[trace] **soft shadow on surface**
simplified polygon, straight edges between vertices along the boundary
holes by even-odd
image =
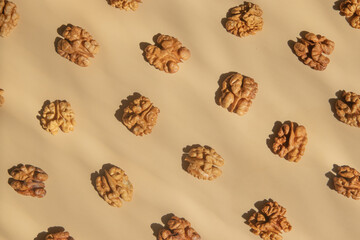
[[[142,51],[142,55],[145,61],[147,61],[145,54],[145,51],[146,47],[150,46],[152,44],[145,42],[141,42],[140,41],[139,46]]]
[[[189,162],[185,161],[185,159],[187,155],[188,152],[193,148],[199,147],[202,145],[198,144],[194,144],[192,145],[187,145],[187,146],[183,148],[183,154],[181,159],[182,161],[182,167],[184,171],[187,171],[188,165],[189,167]]]
[[[59,41],[63,38],[57,37],[56,37],[54,42],[54,46],[55,52],[57,52],[57,48]]]
[[[117,120],[121,122],[122,122],[122,117],[124,113],[124,109],[128,106],[129,106],[130,102],[131,102],[140,97],[141,97],[141,94],[137,92],[132,93],[134,94],[128,96],[127,99],[122,100],[118,110],[117,109],[114,115]]]
[[[226,26],[227,18],[228,18],[232,16],[231,11],[231,9],[235,8],[233,7],[231,8],[230,8],[226,14],[226,17],[221,19],[221,24],[226,31]]]
[[[335,94],[337,98],[330,98],[329,101],[330,107],[334,117],[338,120],[340,121],[340,119],[338,115],[336,114],[336,110],[335,105],[337,101],[337,100],[342,99],[342,95],[344,91],[342,90],[340,90],[335,93]]]
[[[219,86],[216,92],[215,93],[214,99],[216,104],[219,105],[220,105],[220,104],[219,100],[222,94],[221,91],[222,85],[225,80],[226,79],[231,75],[237,73],[233,71],[230,72],[221,74],[219,78],[218,83]]]
[[[257,210],[253,209],[251,209],[247,212],[242,215],[243,219],[245,220],[244,223],[247,224],[248,224],[248,221],[251,216],[255,213],[260,211],[267,202],[272,201],[273,201],[270,197],[269,199],[265,199],[263,200],[257,201],[254,205]],[[251,229],[248,230],[251,231]]]
[[[153,234],[156,238],[158,235],[160,230],[164,228],[167,224],[167,222],[175,215],[172,213],[168,213],[170,214],[167,214],[161,217],[161,222],[162,220],[163,225],[158,223],[152,223],[150,226],[153,231]]]
[[[332,171],[327,172],[325,175],[328,179],[327,185],[331,190],[335,190],[333,179],[333,178],[337,175],[333,173],[335,172],[336,173],[339,167],[338,165],[334,164],[333,165]]]
[[[95,190],[96,191],[97,191],[96,186],[96,180],[98,176],[104,176],[105,174],[105,170],[107,170],[107,171],[111,168],[115,166],[115,165],[109,163],[105,163],[107,164],[104,164],[100,170],[95,172],[91,174],[90,179],[91,183],[93,186]],[[102,196],[98,193],[101,198]]]
[[[40,126],[42,127],[41,121],[41,117],[43,113],[45,107],[50,104],[50,100],[46,100],[46,102],[45,100],[41,108],[38,112],[39,116],[38,114],[36,117],[39,121]]]
[[[343,3],[343,0],[338,0],[334,2],[333,9],[339,11],[340,11],[340,5],[342,1]]]
[[[55,227],[50,227],[47,232],[44,231],[38,234],[37,237],[34,238],[34,240],[45,240],[46,235],[55,233],[63,231],[64,231],[66,230],[62,227],[58,226],[53,226]]]
[[[271,133],[268,137],[268,139],[266,139],[266,143],[268,147],[271,151],[272,153],[273,151],[273,147],[272,149],[275,139],[275,138],[283,123],[279,121],[276,121],[274,124],[274,125],[272,129],[272,135]],[[289,122],[288,120],[287,122]]]
[[[67,26],[72,27],[73,25],[72,24],[68,24],[66,25],[65,24],[61,25],[58,29],[57,27],[57,32],[59,35],[63,35],[61,34],[65,31],[66,27],[69,27]]]

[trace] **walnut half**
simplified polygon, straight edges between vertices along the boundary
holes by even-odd
[[[0,37],[4,37],[8,36],[11,31],[16,27],[19,20],[19,15],[17,12],[17,8],[15,3],[5,0],[0,0]]]
[[[360,127],[360,95],[355,94],[357,93],[343,91],[340,99],[337,100],[335,104],[336,114],[341,122],[343,122],[351,126]]]
[[[143,2],[140,0],[108,0],[109,4],[114,7],[118,8],[122,10],[127,10],[125,11],[131,10],[135,11],[138,7],[139,3]]]
[[[277,134],[277,138],[276,136],[272,147],[274,153],[279,155],[281,157],[286,159],[291,162],[298,162],[304,154],[306,145],[308,140],[306,130],[304,126],[297,126],[292,122],[284,123],[281,127]]]
[[[122,200],[127,201],[131,201],[133,194],[133,186],[129,180],[128,177],[122,169],[114,166],[108,170],[104,169],[104,175],[96,177],[96,188],[100,196],[110,205],[116,207],[122,207]]]
[[[13,187],[15,191],[23,195],[41,198],[45,196],[46,193],[44,181],[48,180],[48,176],[42,169],[29,165],[20,164],[16,167],[11,169],[10,174],[13,177],[9,180],[11,187]]]
[[[356,200],[360,200],[360,173],[356,170],[355,169],[348,166],[342,166],[337,168],[337,174],[333,179],[335,189],[338,193],[343,195],[349,198],[350,197]]]
[[[70,236],[69,232],[65,231],[59,231],[61,232],[51,233],[46,235],[45,240],[74,240],[74,238]]]
[[[182,62],[182,60],[186,60],[190,58],[191,55],[190,50],[183,46],[179,40],[174,37],[169,36],[160,34],[157,38],[156,45],[150,45],[145,48],[144,53],[146,60],[152,65],[156,68],[167,73],[176,73],[179,69],[178,63]]]
[[[177,217],[178,216],[173,216],[167,223],[167,228],[164,228],[160,230],[158,236],[158,240],[201,240],[201,238],[199,234],[192,228],[190,223],[186,219]]]
[[[215,179],[221,175],[222,173],[221,169],[217,168],[224,165],[224,160],[215,150],[210,147],[206,146],[200,146],[196,147],[192,147],[189,152],[185,153],[185,157],[184,160],[189,163],[187,170],[190,174],[199,179],[206,180],[211,180]]]
[[[247,113],[249,109],[252,104],[252,99],[254,99],[258,90],[258,84],[252,78],[246,77],[238,73],[233,73],[226,78],[222,83],[221,88],[221,94],[218,100],[219,104],[224,108],[228,109],[229,112],[233,112],[241,116]]]
[[[61,100],[55,100],[55,101],[47,104],[42,110],[40,121],[43,128],[44,129],[54,135],[58,133],[59,127],[63,132],[67,133],[74,130],[74,125],[75,127],[76,122],[74,118],[74,113],[71,107],[70,103],[64,100],[60,101]]]
[[[254,234],[259,235],[262,239],[269,240],[281,240],[282,238],[281,234],[284,232],[288,232],[291,231],[292,227],[289,222],[285,216],[287,210],[276,202],[277,201],[268,200],[262,208],[257,212],[251,215],[247,222],[251,229]]]
[[[57,51],[59,55],[73,62],[82,67],[87,67],[90,63],[90,58],[94,58],[95,54],[99,51],[99,45],[87,31],[80,27],[69,24],[64,30],[61,35],[65,38],[59,40],[57,44]]]

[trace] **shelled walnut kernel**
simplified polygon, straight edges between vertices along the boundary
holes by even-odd
[[[221,175],[222,171],[218,167],[224,166],[224,160],[215,150],[210,147],[206,146],[199,146],[197,147],[192,147],[189,152],[185,153],[185,157],[184,160],[189,163],[187,170],[190,174],[199,179],[206,180],[211,180],[215,179]]]
[[[345,0],[340,3],[340,11],[341,15],[344,15],[350,23],[350,25],[354,28],[360,29],[360,1],[358,0]]]
[[[55,100],[55,101],[47,104],[42,110],[41,117],[40,121],[43,128],[44,129],[54,135],[58,133],[59,127],[63,132],[67,133],[74,130],[74,127],[76,123],[74,116],[74,113],[71,107],[70,103],[64,100],[60,101],[61,100]]]
[[[277,138],[276,136],[272,147],[274,153],[279,155],[281,157],[286,159],[291,162],[298,162],[304,154],[306,145],[308,140],[306,130],[304,126],[294,126],[293,121],[288,123],[284,123],[281,127],[277,134]]]
[[[233,73],[226,78],[222,83],[221,88],[221,94],[218,100],[219,104],[224,108],[228,109],[229,112],[234,112],[241,116],[247,113],[249,109],[252,104],[252,99],[254,99],[258,90],[258,84],[252,78],[246,77],[238,73]]]
[[[244,37],[249,35],[253,35],[262,30],[263,26],[262,10],[258,5],[250,2],[244,2],[244,4],[240,5],[229,10],[229,15],[225,24],[225,27],[227,31],[235,35],[240,37]]]
[[[4,104],[5,100],[5,99],[2,95],[4,91],[3,89],[0,89],[0,107]]]
[[[56,48],[59,55],[73,62],[82,67],[87,67],[90,63],[90,58],[94,58],[95,54],[99,51],[99,45],[87,31],[80,27],[69,24],[64,30],[61,35],[65,39],[60,39],[57,44]]]
[[[337,100],[335,104],[336,114],[338,116],[339,120],[351,126],[360,127],[360,95],[355,94],[357,93],[343,91],[341,96],[342,98]]]
[[[48,180],[48,175],[41,169],[37,167],[30,165],[26,165],[20,164],[16,167],[11,169],[9,173],[12,177],[9,181],[12,188],[17,192],[23,195],[41,198],[45,196],[46,194],[45,186],[44,181]]]
[[[122,207],[122,200],[127,201],[131,201],[133,194],[133,186],[128,179],[128,177],[122,169],[114,166],[108,170],[104,169],[104,175],[98,176],[96,179],[96,188],[100,196],[110,205],[116,207]]]
[[[191,55],[190,50],[183,46],[179,40],[174,37],[169,36],[160,34],[157,38],[155,45],[150,45],[146,47],[144,51],[145,57],[149,63],[158,69],[167,73],[176,73],[179,69],[178,63],[182,62],[182,60],[186,60],[190,58]]]
[[[178,216],[173,216],[167,223],[167,228],[169,229],[164,228],[160,230],[158,236],[158,240],[201,240],[201,238],[199,234],[192,228],[190,223],[186,219],[177,217]]]
[[[59,232],[48,234],[46,235],[45,240],[73,240],[75,239],[70,236],[69,232],[65,231],[61,231]]]
[[[141,136],[152,133],[151,132],[156,123],[158,115],[160,111],[158,108],[153,106],[149,99],[143,96],[141,96],[129,103],[129,106],[125,107],[122,119],[123,124],[132,132],[137,136]]]
[[[342,166],[337,168],[337,174],[333,179],[335,189],[338,193],[343,195],[349,198],[350,197],[356,200],[360,200],[360,173],[356,170],[355,169],[348,166]]]
[[[330,61],[330,59],[323,54],[330,55],[333,51],[335,46],[334,42],[321,35],[316,35],[313,33],[307,33],[304,38],[298,39],[298,42],[294,46],[294,52],[303,62],[305,64],[316,70],[320,70],[321,71],[325,70]]]
[[[114,7],[124,10],[129,11],[127,10],[131,10],[135,11],[138,7],[139,3],[143,2],[140,0],[108,0],[109,4]]]
[[[4,37],[8,36],[11,31],[16,27],[19,20],[19,15],[17,12],[17,7],[15,3],[5,0],[0,0],[0,37]]]
[[[256,212],[249,218],[247,222],[251,229],[254,234],[259,235],[262,239],[269,240],[281,240],[282,238],[281,234],[284,232],[288,232],[291,231],[292,227],[289,222],[285,216],[286,212],[286,209],[274,201],[270,200],[259,210],[261,211]]]

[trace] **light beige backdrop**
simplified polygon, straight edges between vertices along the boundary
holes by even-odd
[[[242,215],[252,209],[257,201],[272,198],[288,209],[287,217],[293,226],[292,231],[283,235],[285,239],[298,239],[357,240],[360,234],[359,222],[360,202],[344,197],[328,187],[326,174],[333,168],[333,164],[348,165],[360,169],[359,155],[360,129],[343,124],[334,117],[329,102],[338,90],[359,92],[359,44],[360,30],[353,29],[333,7],[335,2],[326,0],[272,1],[256,0],[263,10],[264,29],[256,35],[241,39],[226,32],[221,23],[228,10],[243,2],[232,0],[212,1],[144,0],[136,12],[126,12],[111,7],[103,0],[41,0],[26,1],[15,0],[21,17],[19,24],[9,37],[0,40],[0,87],[5,90],[6,103],[0,110],[0,240],[32,240],[52,226],[62,226],[77,240],[155,239],[151,226],[157,227],[164,215],[172,213],[189,220],[205,240],[261,239],[251,233]],[[259,91],[248,114],[240,117],[216,105],[214,98],[220,76],[231,71],[236,71],[254,78],[259,84]],[[54,41],[58,35],[57,28],[70,23],[87,29],[101,45],[100,51],[88,68],[82,68],[61,57],[55,52]],[[171,75],[157,70],[144,61],[140,47],[141,42],[152,43],[153,36],[158,33],[168,34],[178,38],[192,53],[192,57],[180,66],[179,72]],[[117,165],[126,171],[135,188],[133,201],[118,209],[110,206],[100,198],[91,183],[90,176],[107,163]],[[288,162],[272,153],[266,143],[276,121],[292,120],[307,127],[309,141],[304,156],[298,164]],[[114,115],[122,101],[135,92],[147,96],[161,111],[152,135],[137,138]],[[336,46],[327,69],[322,72],[313,70],[299,61],[288,46],[288,40],[296,40],[302,30],[324,35],[335,42]],[[194,144],[210,145],[226,160],[221,178],[211,182],[197,180],[182,169],[181,162],[184,147]],[[44,101],[64,99],[70,102],[76,114],[77,125],[74,132],[53,136],[42,129],[36,117]],[[47,194],[43,199],[20,196],[8,184],[8,169],[20,163],[32,164],[45,170],[50,175],[46,184]]]

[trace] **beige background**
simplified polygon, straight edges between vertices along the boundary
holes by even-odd
[[[328,178],[324,175],[333,168],[333,164],[349,165],[360,170],[359,156],[360,129],[342,124],[333,116],[329,101],[339,89],[360,93],[358,78],[359,74],[360,30],[353,29],[333,6],[335,2],[326,0],[274,1],[256,0],[264,12],[264,29],[256,35],[241,39],[226,32],[221,23],[228,9],[243,2],[234,0],[210,1],[145,0],[136,12],[126,12],[110,7],[105,0],[21,1],[16,0],[21,18],[19,24],[9,37],[0,40],[0,87],[5,89],[6,104],[0,109],[0,240],[32,240],[49,227],[62,226],[76,239],[128,239],[155,239],[151,225],[160,222],[163,215],[170,213],[187,218],[203,238],[208,240],[261,239],[251,233],[242,215],[252,209],[257,201],[270,197],[288,209],[287,217],[293,226],[292,231],[283,235],[285,239],[345,239],[354,240],[359,238],[360,230],[358,223],[360,212],[359,202],[339,195],[327,186]],[[220,75],[231,71],[236,71],[254,78],[259,84],[259,91],[248,114],[240,117],[216,105],[214,98]],[[89,68],[82,68],[59,56],[53,49],[58,27],[68,23],[80,26],[88,30],[102,46]],[[152,37],[158,33],[168,34],[176,37],[192,51],[192,57],[180,66],[180,71],[172,75],[157,70],[144,61],[139,44],[143,42],[152,43]],[[91,184],[90,175],[107,163],[117,165],[126,171],[135,188],[133,201],[119,209],[111,207],[99,197]],[[150,98],[161,111],[152,135],[137,137],[127,130],[114,116],[122,100],[135,92],[140,93]],[[272,154],[266,143],[275,121],[293,120],[307,127],[309,140],[304,157],[297,165]],[[210,145],[226,160],[221,178],[212,182],[200,181],[183,171],[181,164],[182,148],[194,144]],[[325,35],[336,43],[328,68],[323,72],[313,70],[299,61],[288,46],[288,40],[296,40],[302,30]],[[19,163],[27,163],[43,168],[49,175],[46,198],[38,199],[18,195],[7,183],[9,175],[6,170]],[[45,100],[65,99],[70,102],[76,114],[77,125],[74,132],[53,136],[42,129],[36,117]]]

